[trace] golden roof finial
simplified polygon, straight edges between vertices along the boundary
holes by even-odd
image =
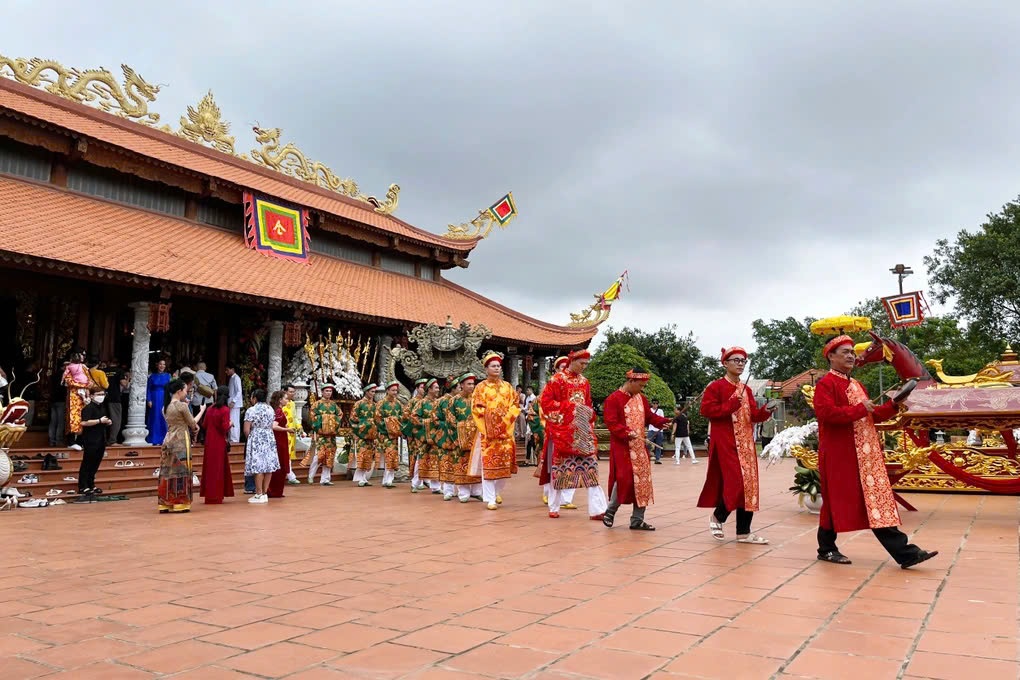
[[[195,108],[188,106],[187,115],[180,118],[180,127],[176,134],[190,141],[207,145],[226,154],[236,155],[234,146],[235,138],[229,135],[230,124],[222,120],[220,109],[214,100],[213,94],[210,89]]]

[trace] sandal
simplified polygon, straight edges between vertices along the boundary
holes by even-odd
[[[630,527],[631,530],[647,531],[655,531],[655,527],[642,520],[639,524],[631,524]]]
[[[848,565],[853,563],[849,558],[837,551],[830,551],[823,554],[819,554],[817,558],[818,560],[838,564]]]
[[[725,535],[723,531],[723,525],[717,521],[713,514],[710,518],[709,526],[712,537],[720,541],[725,540]]]
[[[603,524],[608,528],[612,528],[614,523],[615,515],[615,511],[607,510],[603,515],[602,520]]]
[[[768,539],[753,533],[742,536],[737,536],[736,541],[738,543],[742,543],[760,545],[768,545],[769,543]]]

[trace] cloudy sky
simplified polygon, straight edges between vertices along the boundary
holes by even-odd
[[[47,2],[43,21],[36,2],[6,0],[0,32],[0,54],[53,58],[80,68],[129,64],[151,82],[164,84],[155,108],[171,123],[211,87],[243,150],[252,147],[251,123],[283,128],[285,138],[378,195],[393,181],[402,186],[398,216],[422,228],[443,233],[447,223],[466,221],[510,189],[521,214],[507,230],[495,233],[472,253],[470,269],[451,272],[449,278],[533,316],[562,324],[626,268],[632,280],[609,323],[655,329],[668,322],[694,332],[702,349],[713,354],[724,344],[752,345],[750,323],[757,318],[837,315],[864,298],[896,292],[890,267],[900,261],[916,269],[907,288],[926,287],[922,260],[937,239],[980,224],[984,215],[1020,194],[1020,97],[1018,93],[1020,5],[998,2],[680,2],[409,0],[306,2],[95,2],[84,12],[77,2]]]

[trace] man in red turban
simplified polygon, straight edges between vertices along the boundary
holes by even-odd
[[[609,503],[602,520],[606,527],[611,528],[620,504],[633,504],[630,525],[631,530],[652,531],[656,530],[644,520],[645,510],[654,500],[650,460],[644,444],[648,423],[662,428],[669,424],[670,420],[652,412],[647,398],[642,393],[650,377],[648,372],[638,367],[626,373],[627,380],[621,388],[609,395],[603,404],[603,417],[610,436]]]
[[[836,545],[837,533],[870,529],[897,563],[905,570],[937,555],[938,551],[927,552],[908,542],[908,536],[896,528],[901,522],[885,465],[884,444],[873,423],[888,420],[896,414],[898,406],[893,399],[879,406],[870,401],[865,388],[849,376],[857,361],[852,338],[843,334],[827,343],[823,350],[831,370],[816,383],[813,402],[818,424],[819,454],[819,471],[823,503],[819,517],[818,542],[818,559],[837,564],[850,564],[852,560],[841,554]]]
[[[541,408],[546,417],[545,458],[550,474],[550,490],[548,496],[549,518],[558,518],[561,505],[568,503],[565,493],[580,488],[588,488],[588,509],[591,520],[602,520],[607,506],[607,499],[600,485],[598,470],[597,443],[594,431],[596,416],[592,404],[589,381],[583,374],[590,361],[590,353],[585,350],[569,353],[567,367],[552,378],[543,390],[540,399]]]
[[[736,511],[736,542],[763,545],[768,544],[768,539],[750,532],[753,513],[759,509],[758,457],[754,439],[754,424],[767,420],[771,415],[771,409],[758,407],[752,392],[741,380],[747,361],[747,353],[741,346],[722,349],[721,360],[726,370],[725,376],[709,384],[702,398],[699,412],[710,421],[712,435],[709,446],[709,464],[705,483],[697,505],[706,508],[714,508],[709,523],[711,535],[718,540],[724,540],[723,525],[731,512]]]

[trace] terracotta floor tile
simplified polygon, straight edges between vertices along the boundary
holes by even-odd
[[[541,623],[533,624],[499,637],[495,642],[506,645],[526,647],[543,651],[566,653],[577,649],[602,636],[594,631],[545,625]]]
[[[858,656],[808,649],[799,654],[786,668],[785,672],[793,676],[837,680],[860,680],[864,678],[896,678],[902,665],[902,659],[898,660]]]
[[[130,666],[157,673],[170,674],[192,669],[217,662],[240,653],[240,650],[195,640],[188,640],[177,644],[169,645],[122,657],[121,661]]]
[[[690,677],[735,680],[763,680],[772,676],[780,667],[783,662],[778,659],[733,652],[721,654],[716,650],[699,647],[688,651],[663,668],[664,672],[675,673],[684,678]]]
[[[979,678],[983,680],[1015,680],[1017,676],[1017,663],[1010,661],[978,658],[973,656],[953,655],[936,653],[918,650],[914,653],[907,667],[907,674],[938,680],[957,680],[963,678]]]
[[[448,657],[445,653],[385,642],[339,658],[329,664],[343,671],[357,675],[375,678],[397,678],[430,667]]]
[[[813,634],[825,624],[823,620],[809,617],[780,614],[769,612],[755,608],[751,608],[738,616],[727,625],[732,628],[779,631],[794,635],[801,635],[806,637]]]
[[[507,599],[498,603],[497,607],[525,612],[548,615],[563,611],[580,603],[578,600],[566,598],[528,594]]]
[[[157,604],[132,610],[105,615],[105,619],[125,624],[142,626],[156,624],[189,617],[202,611],[187,607],[183,607],[171,604]]]
[[[212,610],[232,607],[253,602],[264,598],[261,594],[229,589],[225,589],[217,592],[173,600],[172,604],[188,607],[195,609]]]
[[[612,634],[598,641],[597,646],[655,656],[673,658],[701,640],[701,636],[637,628],[628,628]]]
[[[332,627],[323,629],[294,638],[292,641],[296,643],[341,652],[356,652],[401,635],[398,631],[363,625],[356,623],[345,623]]]
[[[462,616],[450,620],[447,622],[456,625],[500,632],[509,632],[537,622],[545,617],[541,614],[522,612],[509,609],[500,609],[493,607],[487,607],[470,612]]]
[[[705,639],[702,644],[702,648],[726,650],[762,656],[785,659],[793,655],[806,641],[807,636],[769,630],[753,630],[734,628],[724,628]]]
[[[41,623],[48,623],[57,622],[66,624],[75,621],[85,620],[117,613],[118,609],[87,603],[77,603],[66,606],[47,607],[37,611],[23,614],[19,614],[20,618]]]
[[[38,650],[48,649],[50,645],[23,636],[7,634],[8,635],[0,635],[0,657],[7,657],[14,656]]]
[[[697,590],[694,593],[681,597],[666,606],[665,609],[670,610],[683,611],[692,613],[731,618],[736,616],[750,607],[749,603],[736,600],[715,598],[706,598],[697,595]]]
[[[176,620],[140,628],[132,628],[106,634],[114,638],[142,645],[156,647],[192,639],[217,632],[223,629],[186,620]]]
[[[774,594],[755,604],[755,609],[790,615],[803,616],[822,619],[826,619],[839,608],[839,604],[830,602],[817,602],[805,599],[784,597],[779,597]]]
[[[268,620],[275,623],[317,630],[348,622],[369,615],[365,612],[351,610],[331,605],[321,605],[281,615]]]
[[[503,678],[519,678],[534,672],[556,661],[560,655],[556,653],[545,652],[524,647],[515,647],[493,643],[487,643],[444,662],[442,666],[458,670]]]
[[[173,675],[173,680],[252,680],[252,676],[246,673],[241,673],[231,669],[223,668],[219,666],[207,666]]]
[[[713,616],[676,610],[661,609],[641,617],[634,621],[630,625],[643,628],[704,636],[729,623],[731,619],[724,617]]]
[[[93,638],[69,644],[31,651],[25,654],[25,658],[41,662],[57,668],[74,669],[97,662],[121,658],[139,651],[140,647],[124,642],[103,638]]]
[[[922,620],[840,613],[829,624],[828,629],[883,635],[906,637],[913,638],[921,627]]]
[[[498,637],[498,633],[459,626],[444,624],[436,624],[392,640],[396,644],[418,647],[451,654],[458,654]]]
[[[266,622],[257,622],[243,626],[205,636],[200,639],[206,642],[251,650],[299,636],[307,633],[307,629]]]
[[[46,676],[44,676],[52,680],[145,680],[158,677],[153,674],[136,668],[108,662],[101,662]]]
[[[206,612],[197,612],[189,616],[189,620],[210,625],[224,627],[236,627],[277,617],[288,613],[284,610],[266,607],[256,604],[243,604],[245,605],[232,606]]]
[[[20,658],[8,657],[1,661],[4,675],[9,678],[18,678],[22,680],[29,680],[46,675],[52,676],[54,673],[54,668],[48,666]]]
[[[335,651],[286,642],[269,645],[256,650],[219,661],[220,665],[250,674],[273,677],[282,677],[319,664],[337,656]]]
[[[317,667],[288,676],[286,680],[366,680],[363,675],[351,674],[338,669],[323,667]],[[204,680],[204,678],[200,679],[196,677],[196,680]]]
[[[371,614],[366,613],[357,619],[357,623],[368,626],[378,627],[407,632],[420,629],[446,620],[452,616],[446,613],[410,607],[396,607],[384,611]]]
[[[917,650],[961,656],[969,656],[1016,661],[1018,657],[1018,644],[1016,635],[1000,636],[977,635],[960,632],[951,633],[935,631],[926,631],[922,635],[917,646]],[[967,630],[966,622],[960,622],[960,628]]]
[[[902,660],[906,657],[914,642],[912,638],[891,636],[875,633],[861,633],[838,630],[828,630],[823,632],[808,645],[807,650],[819,650],[860,656],[879,657]]]
[[[643,678],[663,665],[666,660],[659,657],[596,647],[587,647],[571,654],[551,666],[550,670],[567,673],[571,673],[604,680],[635,680]]]

